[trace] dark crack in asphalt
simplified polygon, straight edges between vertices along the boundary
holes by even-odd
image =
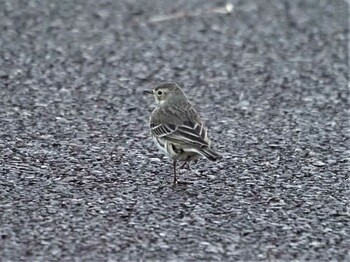
[[[349,148],[349,51],[348,4],[342,0],[326,1],[309,0],[233,1],[234,8],[231,14],[214,13],[209,11],[225,5],[223,1],[131,1],[93,0],[59,1],[0,1],[0,98],[0,256],[2,261],[308,261],[350,261]],[[155,102],[141,93],[156,83],[170,80],[180,83],[206,121],[216,148],[225,158],[220,162],[199,161],[190,171],[182,170],[181,178],[192,181],[192,185],[172,187],[171,163],[157,150],[149,134],[148,120]],[[159,21],[153,17],[175,14],[168,20]]]

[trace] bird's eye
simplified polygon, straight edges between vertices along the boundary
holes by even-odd
[[[157,93],[159,96],[162,95],[162,91],[158,91]]]

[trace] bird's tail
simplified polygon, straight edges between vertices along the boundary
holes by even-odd
[[[211,149],[208,147],[204,147],[202,148],[197,152],[206,158],[212,161],[216,161],[217,160],[222,159],[222,156],[215,152]]]

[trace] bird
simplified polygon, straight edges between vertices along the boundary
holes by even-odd
[[[158,85],[152,90],[145,90],[144,93],[153,95],[156,102],[156,107],[153,111],[150,118],[150,129],[152,137],[157,147],[173,160],[173,180],[174,184],[185,183],[178,180],[176,170],[177,162],[184,162],[181,168],[188,164],[192,161],[197,162],[198,159],[203,157],[209,160],[215,161],[223,158],[211,148],[211,141],[208,136],[208,132],[199,114],[195,109],[183,91],[177,83],[171,82],[166,82]]]

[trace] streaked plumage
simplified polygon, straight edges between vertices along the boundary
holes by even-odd
[[[150,121],[150,127],[152,136],[156,144],[163,152],[174,160],[174,182],[178,182],[176,176],[176,161],[182,161],[188,162],[195,161],[202,156],[210,160],[214,161],[222,157],[210,148],[211,144],[207,130],[199,115],[195,110],[180,87],[174,83],[169,82],[158,85],[152,92],[146,92],[153,94],[157,102],[157,106],[152,113]]]

